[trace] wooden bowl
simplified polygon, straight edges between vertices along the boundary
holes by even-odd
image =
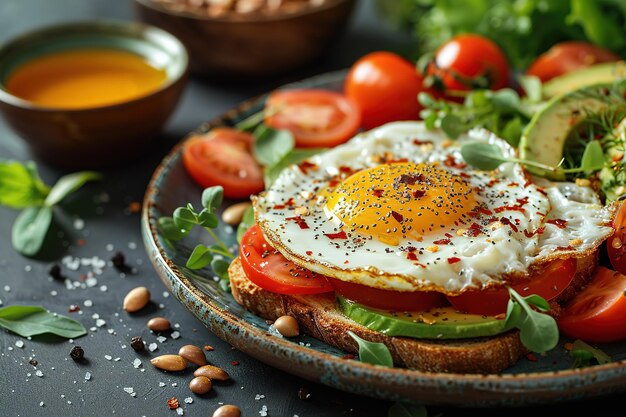
[[[40,29],[10,41],[0,48],[0,110],[8,124],[24,139],[35,156],[47,164],[66,169],[96,169],[109,167],[129,161],[137,157],[149,142],[158,138],[158,134],[176,106],[182,93],[188,73],[188,56],[185,48],[174,36],[160,29],[139,23],[108,21],[94,21],[64,24]],[[166,80],[159,88],[145,95],[117,104],[80,109],[66,109],[41,106],[22,99],[8,92],[5,84],[12,71],[29,60],[51,52],[97,47],[114,48],[139,54],[166,71]]]
[[[169,10],[151,0],[135,0],[137,16],[145,22],[160,27],[178,37],[186,46],[190,55],[191,72],[196,76],[236,80],[241,79],[271,77],[284,74],[310,63],[323,54],[341,34],[354,7],[355,0],[328,0],[320,6],[309,6],[302,10],[293,13],[228,15],[213,17],[196,13]]]

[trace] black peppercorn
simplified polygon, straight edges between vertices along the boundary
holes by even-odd
[[[49,270],[49,274],[53,279],[58,280],[63,280],[66,278],[62,275],[61,271],[61,267],[57,264],[53,264],[50,268]]]
[[[136,336],[131,338],[131,346],[135,351],[139,352],[144,350],[144,343],[141,337],[140,336]]]
[[[29,364],[33,365],[31,366],[36,366],[38,365],[38,361],[34,359],[30,359],[29,362]]]
[[[70,353],[70,357],[74,360],[77,361],[82,359],[84,356],[84,350],[79,346],[75,346],[71,349]]]
[[[120,269],[125,267],[125,257],[123,253],[118,251],[111,258],[111,260],[113,264],[116,268]]]

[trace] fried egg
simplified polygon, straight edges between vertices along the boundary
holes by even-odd
[[[428,130],[422,122],[396,122],[359,134],[348,142],[284,170],[271,187],[254,199],[255,217],[269,243],[294,263],[318,273],[342,280],[382,289],[401,291],[433,290],[452,295],[468,289],[503,285],[514,277],[527,276],[532,269],[556,258],[581,257],[595,250],[613,231],[611,223],[615,208],[604,206],[592,189],[567,182],[557,183],[530,176],[519,163],[507,162],[492,171],[475,170],[466,164],[460,152],[461,145],[469,142],[483,141],[496,146],[509,158],[516,158],[515,149],[485,129],[473,129],[453,142],[440,130]]]

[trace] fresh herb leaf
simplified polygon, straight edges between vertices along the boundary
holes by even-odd
[[[198,244],[194,249],[188,259],[186,263],[186,267],[195,270],[200,269],[210,264],[214,257],[206,246],[202,244]]]
[[[465,144],[461,147],[461,154],[466,163],[480,170],[493,170],[499,167],[503,163],[511,161],[502,154],[501,150],[498,146],[483,142],[473,142]]]
[[[19,209],[31,206],[42,205],[49,192],[49,187],[45,185],[39,176],[34,162],[27,162],[23,164],[17,161],[0,161],[0,205],[4,205],[12,208]]]
[[[456,139],[463,133],[467,131],[467,128],[459,117],[451,113],[444,115],[440,122],[440,127],[447,136],[451,139]]]
[[[220,287],[223,291],[229,292],[231,288],[230,287],[230,283],[228,271],[229,263],[223,259],[215,258],[211,263],[211,267],[213,271],[219,279],[219,283]]]
[[[207,228],[215,228],[219,224],[219,220],[216,214],[215,214],[210,210],[205,208],[198,214],[196,220],[198,225]]]
[[[173,218],[168,216],[163,216],[158,219],[158,226],[159,230],[164,238],[175,241],[180,240],[190,232],[190,229],[180,229],[175,223]]]
[[[51,333],[66,338],[77,338],[87,333],[85,327],[79,322],[64,316],[54,313],[48,311],[42,307],[36,306],[30,306],[14,305],[0,308],[0,326],[24,337],[28,337],[46,333]]]
[[[393,367],[393,359],[386,345],[382,343],[372,342],[365,340],[361,338],[351,331],[347,333],[357,342],[359,349],[359,358],[361,362],[389,367]]]
[[[387,417],[427,417],[428,413],[425,405],[402,402],[397,402],[392,404],[388,411]]]
[[[581,169],[588,171],[594,171],[599,170],[603,168],[605,164],[605,158],[600,142],[595,140],[591,140],[586,146],[581,160]]]
[[[255,140],[253,148],[253,154],[256,160],[263,166],[272,166],[276,164],[280,161],[294,149],[295,145],[295,140],[292,133],[287,130],[279,130],[271,128],[267,125],[261,124],[255,129],[254,134]]]
[[[189,205],[186,207],[179,207],[174,210],[173,215],[173,220],[175,224],[179,229],[184,230],[192,230],[194,226],[198,224],[197,216],[193,208]]]
[[[207,209],[209,213],[215,213],[221,205],[223,201],[223,186],[213,186],[215,187],[210,187],[203,190],[201,200],[203,207]]]
[[[243,236],[247,230],[255,224],[254,211],[253,207],[251,205],[245,212],[242,218],[242,220],[239,224],[237,228],[237,242],[240,243]]]
[[[309,149],[294,149],[289,153],[285,155],[282,159],[273,165],[264,168],[264,179],[265,187],[269,188],[284,169],[293,164],[297,164],[325,150],[324,149],[318,148],[313,148]]]
[[[528,98],[531,102],[536,103],[541,101],[543,96],[542,87],[542,83],[540,79],[536,76],[530,75],[519,76],[518,81]]]
[[[543,353],[552,349],[557,345],[559,338],[559,331],[556,322],[552,316],[535,310],[533,307],[537,308],[543,311],[549,310],[549,305],[546,300],[537,295],[531,295],[527,297],[523,297],[510,287],[508,289],[510,297],[507,307],[506,322],[506,326],[517,327],[520,331],[520,338],[523,345],[531,351],[539,353]]]
[[[591,365],[594,359],[599,364],[603,364],[610,363],[612,360],[609,355],[599,349],[593,347],[580,339],[574,341],[572,349],[568,353],[574,360],[572,367],[577,368]]]
[[[102,177],[100,173],[89,171],[83,171],[70,174],[64,176],[59,179],[52,188],[46,198],[45,203],[48,206],[53,206],[57,204],[68,195],[74,192],[87,182],[94,180],[100,180]]]
[[[14,222],[12,228],[12,246],[20,253],[27,256],[33,256],[37,254],[41,248],[45,240],[48,231],[52,223],[53,213],[52,209],[47,206],[26,207],[18,216]]]

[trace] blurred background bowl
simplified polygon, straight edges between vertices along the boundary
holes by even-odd
[[[284,1],[282,7],[273,12],[253,11],[242,13],[231,11],[221,13],[209,10],[209,0],[135,0],[136,12],[139,18],[145,22],[162,28],[178,37],[189,50],[191,71],[194,75],[227,79],[246,79],[278,76],[304,66],[322,55],[342,33],[353,10],[356,0],[311,0],[303,7],[295,7],[294,2]],[[225,3],[255,3],[255,1],[232,0]],[[270,4],[272,0],[258,0],[256,3],[263,2]],[[272,2],[278,4],[280,0]]]
[[[87,21],[61,24],[36,30],[11,40],[0,48],[0,110],[7,122],[28,145],[35,156],[50,165],[66,169],[93,169],[111,167],[131,160],[139,156],[148,143],[157,139],[160,131],[176,107],[184,88],[188,72],[188,56],[184,45],[175,37],[161,29],[140,23],[121,21]],[[143,57],[148,63],[165,71],[165,81],[156,89],[141,96],[116,104],[84,108],[58,108],[38,105],[18,97],[7,90],[6,82],[16,68],[35,58],[58,52],[92,48],[103,48],[127,51]]]

